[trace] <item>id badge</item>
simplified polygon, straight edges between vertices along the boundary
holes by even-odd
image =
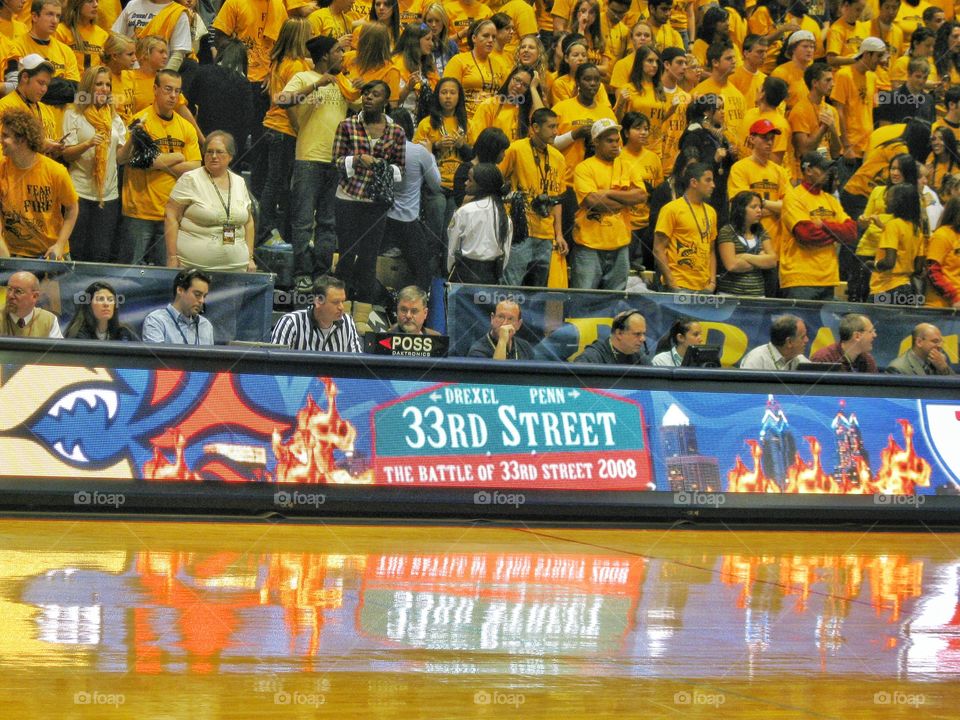
[[[223,225],[223,245],[234,245],[236,238],[236,226],[232,225]]]

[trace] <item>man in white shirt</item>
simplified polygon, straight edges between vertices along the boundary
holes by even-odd
[[[38,278],[30,272],[22,271],[13,273],[7,281],[6,290],[6,311],[0,324],[0,335],[11,337],[34,337],[58,339],[63,338],[57,318],[52,312],[35,307],[40,295]]]
[[[786,314],[773,318],[770,330],[770,343],[756,347],[745,355],[740,364],[740,369],[778,371],[789,371],[796,370],[798,365],[809,361],[804,355],[808,341],[807,329],[803,320],[794,315]]]
[[[142,29],[151,23],[153,19],[173,3],[173,0],[131,0],[122,11],[112,26],[112,30],[135,40],[142,36]],[[179,70],[183,60],[193,51],[192,38],[188,14],[183,11],[175,24],[171,36],[162,38],[168,43],[169,55],[167,69]]]

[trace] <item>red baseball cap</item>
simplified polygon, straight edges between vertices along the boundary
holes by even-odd
[[[780,135],[782,130],[777,129],[770,119],[759,119],[750,126],[749,133],[751,135],[764,135],[771,134]]]

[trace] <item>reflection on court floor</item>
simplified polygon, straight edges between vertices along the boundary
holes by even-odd
[[[138,679],[216,677],[242,676],[253,702],[289,691],[286,678],[297,678],[298,693],[314,692],[331,710],[335,689],[360,677],[403,678],[410,684],[438,681],[448,688],[493,677],[500,685],[480,688],[495,702],[497,689],[533,699],[573,683],[663,680],[714,688],[733,682],[761,683],[767,694],[776,682],[817,683],[837,680],[921,684],[928,705],[941,702],[960,677],[957,544],[951,536],[788,533],[542,530],[449,527],[295,527],[225,524],[6,522],[0,523],[0,665],[9,679],[78,673],[97,686],[121,688],[115,695],[138,696],[128,685]],[[469,714],[484,706],[455,691]],[[875,697],[870,712],[889,718]]]

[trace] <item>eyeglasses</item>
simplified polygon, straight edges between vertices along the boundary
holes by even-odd
[[[205,155],[212,156],[226,156],[230,154],[227,150],[209,149],[205,151]]]
[[[167,85],[156,86],[164,93],[167,94],[172,94],[178,96],[182,94],[182,88],[179,88]]]

